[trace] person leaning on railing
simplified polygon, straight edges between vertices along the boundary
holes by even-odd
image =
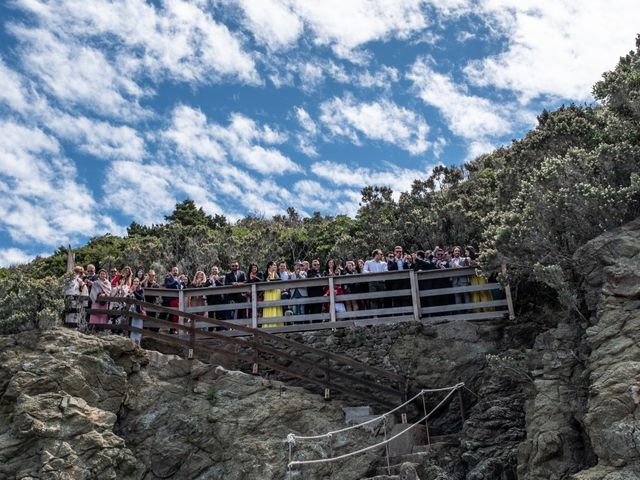
[[[465,268],[469,266],[468,258],[461,256],[461,246],[456,246],[453,251],[453,256],[449,263],[449,268],[456,269]],[[469,277],[466,275],[450,277],[452,287],[467,287],[470,283]],[[471,298],[468,292],[458,292],[454,294],[456,304],[471,303]]]
[[[141,282],[141,287],[144,289],[150,289],[160,288],[160,286],[156,280],[156,272],[151,268],[144,276]],[[144,296],[144,301],[152,304],[156,303],[156,296]],[[147,312],[147,316],[155,317],[157,312]],[[151,328],[151,330],[159,331],[159,328]]]
[[[93,283],[90,294],[93,309],[108,310],[109,306],[108,302],[101,301],[101,298],[111,296],[111,291],[112,287],[107,274],[106,270],[102,269],[98,273],[98,278]],[[89,325],[104,324],[108,323],[108,313],[92,313],[89,318]]]
[[[127,298],[142,301],[144,300],[144,291],[138,278],[134,277],[132,281],[132,284],[126,296]],[[145,310],[140,305],[130,304],[128,307],[129,312],[141,315],[146,315]],[[130,326],[135,328],[142,329],[144,325],[142,318],[131,317]],[[131,331],[130,334],[130,338],[138,345],[140,345],[143,333]]]
[[[205,286],[208,288],[212,288],[224,286],[223,285],[224,278],[219,275],[219,268],[216,266],[212,266],[210,270],[210,274]],[[216,305],[220,305],[224,304],[224,297],[222,294],[218,295],[213,295],[209,294],[211,295],[207,295],[207,305],[211,306]],[[213,311],[209,312],[209,318],[214,318],[220,320],[225,320],[226,318],[225,312],[221,311]]]
[[[356,266],[354,261],[350,260],[345,263],[345,269],[343,273],[345,275],[350,275],[357,274]],[[360,293],[358,288],[360,284],[354,283],[350,284],[346,284],[343,286],[345,295]],[[345,302],[346,311],[358,311],[359,309],[358,300],[350,300]]]
[[[164,288],[169,289],[182,290],[184,287],[184,285],[180,279],[179,270],[177,266],[171,268],[171,273],[165,277],[164,284]],[[163,297],[163,305],[172,308],[179,308],[179,298],[175,297]],[[178,323],[178,316],[174,315],[170,315],[170,320],[174,323]],[[176,333],[176,329],[170,329],[170,333]],[[166,318],[167,314],[166,313],[161,315],[161,318]]]
[[[382,250],[376,249],[372,251],[372,258],[366,261],[364,265],[363,272],[369,274],[376,273],[380,273],[388,271],[387,263],[383,259]],[[376,292],[385,291],[385,281],[374,281],[368,283],[369,292]],[[384,307],[384,302],[379,299],[371,299],[370,304],[372,309],[380,309]]]
[[[303,263],[299,260],[295,262],[294,270],[291,274],[291,279],[295,280],[307,279],[307,272],[303,268]],[[297,287],[292,289],[291,299],[307,298],[308,294],[306,287]],[[292,305],[293,315],[305,315],[305,305],[303,304],[301,305]]]
[[[318,259],[313,259],[311,264],[311,268],[307,272],[307,278],[321,278],[322,274],[320,271],[320,263]],[[307,286],[308,297],[322,297],[324,294],[324,286]],[[308,314],[317,314],[322,312],[322,303],[314,303],[308,305]],[[314,322],[321,321],[319,320],[314,320]]]
[[[246,281],[246,277],[245,272],[239,270],[239,264],[237,260],[233,260],[231,263],[231,271],[226,274],[224,278],[224,285],[227,286],[231,285],[236,286],[242,286]],[[225,295],[225,302],[230,304],[233,303],[242,303],[246,300],[244,294],[240,293],[234,293]],[[227,319],[243,319],[246,317],[244,308],[235,311],[230,309],[227,313]]]
[[[258,283],[263,281],[262,276],[258,270],[257,264],[251,263],[247,271],[247,277],[246,284]],[[252,302],[252,292],[248,292],[246,297],[248,302]],[[258,302],[262,301],[262,295],[258,292],[256,301]],[[257,313],[257,316],[260,317],[262,313],[260,309]],[[249,316],[246,317],[249,318]]]
[[[191,286],[193,288],[206,288],[207,284],[207,279],[204,271],[197,271],[194,277],[193,282]],[[202,295],[191,295],[190,298],[190,307],[203,307],[207,306],[206,296]],[[201,311],[194,311],[193,313],[206,317],[208,317],[208,313],[205,309]]]
[[[277,266],[275,262],[270,261],[267,266],[267,270],[265,273],[266,281],[271,282],[281,281],[277,271]],[[270,306],[263,308],[263,318],[282,317],[282,306]],[[273,301],[281,299],[281,290],[276,288],[264,292],[264,301]],[[264,328],[278,327],[285,325],[281,322],[274,322],[270,323],[263,323]]]
[[[84,280],[83,281],[84,274],[84,270],[82,266],[75,266],[74,271],[74,276],[69,282],[65,291],[65,295],[72,296],[88,295],[88,290]],[[79,299],[71,299],[69,306],[69,311],[65,318],[65,323],[70,324],[74,324],[76,325],[80,323],[82,312],[81,313],[82,308],[81,307],[84,301]]]
[[[488,302],[493,300],[490,290],[481,290],[483,291],[471,292],[471,299],[473,303]],[[465,255],[469,261],[469,266],[474,267],[478,267],[480,266],[475,249],[471,246],[465,246]],[[486,285],[488,282],[486,278],[478,275],[475,275],[471,277],[470,285]],[[474,312],[486,312],[496,310],[492,306],[487,308],[474,309]]]

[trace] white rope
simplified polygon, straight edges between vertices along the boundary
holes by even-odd
[[[304,465],[331,462],[351,457],[377,448],[383,445],[385,445],[409,431],[419,424],[426,420],[448,400],[453,394],[453,393],[465,384],[460,383],[455,386],[447,389],[451,390],[440,403],[421,419],[395,435],[377,444],[372,445],[353,452],[348,453],[335,457],[313,460],[293,461],[288,464],[288,468],[298,465]],[[441,391],[446,389],[438,389]]]
[[[447,387],[432,389],[423,389],[417,394],[402,404],[387,412],[362,423],[340,429],[341,430],[331,431],[324,434],[309,436],[299,436],[292,433],[287,435],[287,441],[289,442],[297,440],[315,440],[347,431],[367,425],[371,423],[378,422],[386,416],[392,414],[426,393],[430,393],[451,390],[455,390],[465,385],[463,383],[459,383],[451,387]]]

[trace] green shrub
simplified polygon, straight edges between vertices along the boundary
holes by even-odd
[[[63,290],[68,277],[57,278],[49,277],[38,279],[30,278],[18,271],[9,270],[9,274],[0,278],[0,334],[10,334],[37,328],[45,329],[61,323],[63,318],[64,306]]]

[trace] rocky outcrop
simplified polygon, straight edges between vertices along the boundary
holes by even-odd
[[[518,477],[530,480],[554,480],[565,479],[571,474],[594,462],[589,442],[584,433],[583,419],[586,401],[586,391],[584,377],[584,351],[579,343],[580,335],[580,326],[569,321],[568,316],[560,315],[558,326],[539,335],[528,357],[528,369],[531,373],[531,383],[526,408],[527,439],[520,445],[518,456]]]
[[[640,219],[602,235],[583,246],[574,255],[576,276],[582,280],[580,296],[586,306],[586,315],[576,312],[558,313],[557,326],[539,335],[529,355],[529,365],[533,386],[526,405],[527,439],[520,446],[518,454],[518,476],[523,479],[626,480],[640,479],[640,398],[636,392],[640,392]]]
[[[139,349],[128,339],[115,336],[95,337],[64,329],[57,329],[46,332],[33,331],[0,338],[0,478],[85,479],[151,479],[155,478],[214,479],[261,479],[284,478],[288,458],[287,433],[319,433],[343,427],[343,415],[338,404],[324,402],[320,397],[281,383],[188,360]],[[292,472],[291,478],[325,478],[332,469],[337,478],[359,478],[365,475],[372,455],[357,458],[347,463],[304,468]],[[331,445],[315,445],[311,449],[299,444],[294,451],[296,458],[318,458],[329,454],[329,448],[353,449],[355,444],[362,445],[363,438],[351,434],[337,436]]]
[[[589,386],[587,410],[584,419],[585,427],[597,459],[597,465],[573,475],[576,480],[608,479],[640,479],[640,366],[640,219],[592,240],[576,252],[575,259],[584,278],[584,292],[591,314],[585,336],[585,340],[591,350],[588,360],[587,382]]]
[[[487,353],[504,350],[505,345],[519,344],[521,339],[532,335],[522,326],[505,319],[485,322],[454,322],[436,325],[425,325],[413,322],[347,330],[308,332],[291,335],[294,339],[315,347],[346,354],[372,365],[405,374],[409,379],[412,392],[421,388],[443,387],[463,380],[471,391],[464,390],[462,396],[466,412],[466,422],[462,422],[459,402],[457,396],[430,421],[431,435],[461,433],[460,448],[448,449],[449,455],[432,458],[453,479],[513,479],[516,475],[518,446],[525,438],[525,413],[526,385],[531,381],[517,370],[500,366],[492,367],[487,363]],[[435,397],[426,401],[428,409],[436,404]],[[510,334],[515,327],[518,331],[516,342]],[[422,414],[422,405],[418,405],[414,417]],[[523,356],[521,352],[513,351],[512,356]]]

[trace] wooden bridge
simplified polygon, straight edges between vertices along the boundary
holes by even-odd
[[[496,283],[484,283],[453,287],[445,285],[453,278],[474,276],[476,270],[470,268],[422,272],[406,271],[257,283],[233,286],[176,290],[168,289],[145,289],[145,298],[178,299],[178,308],[128,298],[116,297],[100,298],[105,302],[120,305],[120,309],[85,309],[86,313],[107,314],[121,319],[120,324],[96,325],[101,329],[140,333],[144,336],[181,349],[187,358],[201,358],[222,357],[251,366],[251,370],[255,375],[262,369],[275,370],[286,376],[323,389],[325,398],[330,399],[332,390],[386,406],[392,406],[406,401],[408,390],[407,379],[399,372],[391,372],[365,364],[347,356],[316,349],[273,333],[278,333],[417,321],[428,324],[449,321],[481,321],[514,315],[509,290]],[[319,287],[327,292],[325,296],[294,298],[266,301],[261,298],[264,291]],[[267,307],[278,306],[286,308],[295,305],[317,305],[324,310],[320,313],[263,318],[260,311]],[[189,306],[193,297],[238,295],[247,301],[200,306]],[[455,303],[454,294],[487,292],[500,298],[468,303]],[[374,285],[378,291],[335,295],[335,286]],[[342,311],[335,306],[348,301],[362,301],[365,308],[355,311]],[[248,317],[223,320],[214,317],[223,311],[224,318],[237,317],[240,310]],[[132,326],[132,319],[143,320],[144,329]],[[264,329],[265,323],[282,325]],[[139,314],[133,306],[141,307],[145,312]]]

